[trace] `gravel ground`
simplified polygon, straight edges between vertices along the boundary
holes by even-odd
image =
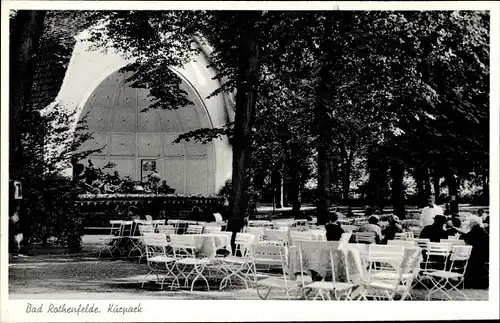
[[[175,289],[171,292],[167,286],[163,291],[153,282],[147,283],[141,288],[142,283],[148,270],[147,264],[138,264],[137,260],[129,259],[121,260],[101,259],[95,258],[95,251],[99,249],[103,236],[86,236],[84,240],[82,253],[77,255],[50,255],[21,257],[9,260],[9,291],[11,299],[43,299],[47,298],[68,299],[147,299],[151,298],[158,299],[162,298],[199,300],[204,299],[222,300],[237,299],[250,300],[259,299],[255,289],[234,285],[222,291],[218,290],[220,277],[210,278],[210,291],[206,291],[206,286],[202,283],[195,285],[194,291],[190,292],[188,288]],[[470,290],[464,290],[470,300],[488,300],[488,290]],[[269,298],[275,300],[287,299],[283,291],[273,290]],[[423,300],[425,296],[425,289],[416,289],[413,296],[413,300]],[[152,281],[156,276],[148,276]]]

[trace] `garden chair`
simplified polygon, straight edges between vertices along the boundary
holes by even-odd
[[[176,227],[175,229],[174,225],[170,225],[166,224],[168,225],[158,225],[157,228],[158,233],[162,233],[168,235],[175,234],[176,232]]]
[[[394,300],[398,294],[403,302],[406,298],[411,297],[411,292],[413,281],[420,270],[421,248],[413,248],[409,256],[405,258],[404,253],[399,250],[391,250],[386,247],[387,253],[383,253],[382,249],[372,247],[378,247],[380,246],[370,245],[371,252],[369,252],[369,270],[366,281],[362,283],[363,289],[358,299],[367,300],[367,297],[372,297],[376,299],[383,299]],[[382,270],[378,270],[380,263],[390,264],[391,268],[387,271],[387,267],[382,267]],[[392,246],[384,246],[387,247],[394,247]]]
[[[203,226],[201,225],[189,224],[185,233],[186,234],[201,234],[203,231]]]
[[[342,229],[346,232],[352,232],[350,233],[357,231],[358,229],[358,227],[353,225],[342,225]]]
[[[424,286],[428,291],[429,289],[425,282],[429,281],[429,277],[426,273],[439,270],[443,270],[447,267],[448,259],[450,255],[451,251],[451,243],[441,243],[427,242],[425,248],[422,247],[422,242],[417,241],[422,239],[415,239],[418,244],[422,249],[424,260],[422,265],[422,269],[419,275],[415,281],[414,286],[420,283],[423,287]]]
[[[443,270],[425,271],[424,275],[428,277],[434,286],[429,291],[427,295],[427,300],[431,299],[432,294],[440,292],[450,300],[454,299],[449,293],[449,291],[457,291],[466,301],[468,298],[462,291],[458,289],[458,286],[464,282],[464,276],[472,250],[472,246],[463,245],[461,246],[452,246],[449,261],[451,262],[450,266],[445,266]]]
[[[300,286],[295,276],[292,278],[287,272],[288,267],[287,250],[283,241],[262,241],[254,246],[253,252],[254,266],[255,270],[254,277],[254,282],[258,296],[264,301],[270,294],[272,289],[276,289],[285,290],[287,299],[291,299],[290,294],[291,291],[295,291],[299,295]],[[257,265],[280,266],[281,268],[281,275],[272,275],[259,273]]]
[[[281,230],[277,229],[265,229],[264,232],[264,236],[265,240],[270,241],[280,241],[286,243],[284,244],[288,244],[289,239],[288,232],[286,231]]]
[[[428,245],[430,242],[430,240],[428,239],[415,238],[413,239],[409,239],[409,241],[414,241],[416,245],[420,247],[421,249],[426,250]]]
[[[441,243],[447,243],[452,245],[453,246],[462,246],[466,245],[465,241],[464,240],[452,239],[441,239]]]
[[[221,266],[221,269],[227,273],[226,277],[221,281],[219,289],[221,290],[226,287],[233,277],[238,278],[244,282],[246,288],[248,288],[248,274],[254,275],[255,273],[252,249],[255,241],[255,236],[247,233],[237,233],[235,240],[235,246],[234,255],[230,255],[226,257],[221,257],[217,258]]]
[[[369,265],[368,270],[369,270],[368,274],[377,278],[382,278],[384,274],[391,273],[389,274],[396,272],[397,268],[400,264],[404,256],[404,251],[405,247],[401,245],[380,245],[372,244],[368,246],[367,262]]]
[[[339,246],[339,242],[315,241],[308,241],[302,240],[297,242],[297,246],[299,254],[300,270],[300,276],[301,286],[304,290],[304,294],[307,300],[307,290],[317,292],[312,300],[317,300],[319,296],[323,300],[327,299],[331,301],[331,293],[333,293],[335,299],[339,301],[343,295],[345,300],[350,300],[350,295],[353,289],[356,285],[352,283],[350,279],[348,266],[345,266],[346,282],[337,282],[335,269],[337,253],[336,252]],[[331,281],[325,281],[324,277],[322,281],[307,283],[304,277],[304,274],[308,268],[304,268],[304,254],[314,252],[320,249],[325,249],[325,245],[327,247],[329,255],[329,260],[332,279]],[[344,255],[344,264],[347,264],[347,253],[338,253]]]
[[[256,239],[254,240],[258,241],[262,241],[264,236],[264,227],[247,227],[246,229],[246,233],[252,234],[254,235]]]
[[[175,277],[175,274],[173,272],[175,262],[175,258],[171,255],[167,255],[167,248],[168,244],[165,235],[160,233],[148,232],[144,232],[142,237],[144,242],[146,254],[147,264],[150,271],[146,275],[142,284],[143,288],[146,280],[147,276],[153,273],[157,276],[157,282],[159,282],[159,277],[158,272],[162,271],[166,272],[167,276]],[[161,283],[161,289],[163,289],[163,286],[166,276],[163,276]]]
[[[165,225],[166,221],[165,219],[159,219],[157,220],[152,220],[152,223],[155,228],[156,228],[160,225]]]
[[[354,233],[355,241],[356,243],[373,244],[376,242],[376,234],[373,232],[356,232]]]
[[[176,261],[175,266],[177,272],[172,283],[171,288],[177,283],[177,287],[180,287],[179,282],[179,277],[182,276],[184,280],[184,286],[188,287],[189,279],[192,275],[196,275],[192,281],[190,290],[193,291],[195,282],[200,278],[204,280],[207,286],[207,289],[210,290],[209,282],[202,272],[213,262],[215,255],[209,255],[209,256],[197,254],[197,249],[194,235],[180,235],[174,234],[169,236],[170,240],[169,244],[173,251],[174,257]],[[213,244],[211,249],[215,251],[215,243],[213,239],[209,239]]]
[[[290,230],[289,233],[290,237],[290,241],[292,245],[296,245],[296,242],[302,240],[312,240],[312,236],[310,232],[308,231],[301,232],[301,231]]]
[[[388,240],[387,243],[389,245],[395,245],[407,247],[417,247],[416,242],[413,240]]]
[[[406,240],[407,236],[408,235],[404,232],[400,233],[396,233],[394,239],[395,240]]]
[[[205,226],[203,230],[204,233],[210,233],[221,232],[222,228],[221,226]]]
[[[112,255],[114,250],[119,250],[117,251],[121,254],[121,250],[118,246],[119,243],[122,238],[122,232],[123,228],[122,223],[125,221],[121,220],[110,220],[109,222],[111,226],[109,236],[103,241],[103,245],[99,253],[98,257],[100,258],[102,252],[107,251],[109,252],[112,257]]]

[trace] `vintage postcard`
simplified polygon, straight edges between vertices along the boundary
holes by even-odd
[[[500,6],[495,2],[299,2],[2,1],[2,51],[1,322],[204,321],[498,319],[498,216],[499,22]]]

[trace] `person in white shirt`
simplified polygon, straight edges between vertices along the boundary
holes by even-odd
[[[443,215],[444,213],[443,209],[435,204],[435,201],[433,196],[429,196],[427,200],[428,204],[428,206],[424,208],[423,209],[420,216],[420,227],[422,228],[426,226],[430,225],[434,223],[434,217],[437,215]]]

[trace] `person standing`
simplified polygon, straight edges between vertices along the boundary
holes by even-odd
[[[422,211],[420,217],[420,227],[423,228],[434,223],[434,217],[437,215],[443,215],[444,213],[442,208],[436,205],[435,206],[435,201],[433,196],[429,196],[427,200],[428,204]]]

